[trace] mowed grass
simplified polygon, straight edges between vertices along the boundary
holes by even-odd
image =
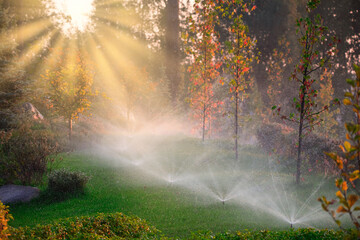
[[[256,209],[231,203],[224,205],[220,202],[198,193],[194,190],[190,190],[173,184],[169,184],[146,174],[142,171],[133,168],[129,169],[119,164],[114,164],[97,156],[91,156],[83,153],[61,154],[62,159],[56,168],[65,168],[76,171],[82,171],[91,177],[88,183],[85,194],[70,198],[60,202],[52,201],[44,195],[28,204],[18,204],[9,206],[14,219],[9,225],[16,227],[51,223],[60,219],[75,216],[93,215],[100,212],[106,213],[121,212],[130,215],[135,215],[146,220],[160,230],[167,236],[188,237],[193,231],[204,230],[210,230],[214,232],[221,232],[248,229],[257,230],[264,229],[281,230],[290,228],[289,224],[279,220],[263,211],[256,211]],[[198,147],[213,149],[218,147],[224,156],[232,155],[231,149],[225,148],[222,144],[203,145],[196,140],[181,140],[179,148],[183,147],[192,148],[190,152],[181,150],[182,154],[187,154]],[[265,157],[256,149],[243,149],[242,161],[248,160],[249,168],[256,168],[256,161],[265,161]],[[175,151],[167,146],[162,145],[161,154],[175,154],[182,155]],[[266,167],[259,167],[259,176],[268,174]],[[313,186],[304,186],[305,191],[310,191]],[[46,186],[41,186],[43,191]],[[292,179],[291,174],[288,179]],[[200,149],[199,152],[205,149]]]

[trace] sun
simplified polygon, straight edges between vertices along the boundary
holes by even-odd
[[[61,28],[64,33],[68,35],[76,32],[80,32],[91,31],[93,27],[92,17],[95,11],[93,0],[42,0],[45,5],[48,13],[54,23]]]

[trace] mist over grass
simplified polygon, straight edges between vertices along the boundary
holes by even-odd
[[[327,213],[323,211],[317,198],[324,195],[331,198],[336,189],[333,184],[334,178],[311,173],[307,173],[301,186],[296,186],[294,179],[294,173],[280,164],[276,156],[269,156],[257,145],[252,142],[248,145],[244,144],[240,148],[239,160],[235,161],[232,139],[209,139],[202,143],[199,139],[184,134],[172,133],[170,127],[166,134],[155,134],[141,131],[134,134],[124,133],[103,138],[101,143],[93,149],[93,153],[103,157],[106,164],[126,169],[142,184],[150,186],[157,186],[176,187],[196,195],[195,201],[199,206],[206,205],[219,204],[236,206],[240,208],[251,208],[254,214],[262,214],[271,215],[274,224],[287,225],[292,224],[296,227],[337,228]]]
[[[62,154],[64,160],[59,162],[56,168],[64,167],[70,170],[82,171],[91,177],[85,194],[59,202],[50,202],[42,197],[27,204],[18,204],[10,207],[15,220],[9,224],[13,226],[21,226],[51,223],[62,218],[85,215],[93,215],[99,212],[121,212],[138,216],[147,220],[166,235],[186,237],[193,231],[204,230],[211,230],[215,232],[234,231],[246,229],[288,230],[292,221],[294,227],[337,228],[328,215],[322,210],[317,198],[323,195],[332,198],[335,191],[333,179],[314,174],[306,176],[304,182],[299,186],[295,185],[293,173],[286,168],[281,168],[276,158],[264,153],[256,144],[240,146],[239,161],[235,161],[232,145],[232,139],[211,139],[204,142],[187,134],[180,134],[169,127],[166,131],[157,133],[152,127],[145,131],[128,131],[120,130],[107,134],[79,152]]]

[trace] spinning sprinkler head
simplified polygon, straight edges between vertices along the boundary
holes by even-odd
[[[222,200],[222,204],[225,205],[225,200]]]
[[[293,222],[290,222],[290,228],[293,228]]]

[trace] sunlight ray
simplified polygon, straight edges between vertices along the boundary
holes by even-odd
[[[63,35],[60,35],[55,41],[51,48],[47,57],[48,58],[43,59],[43,66],[42,68],[43,70],[52,69],[56,68],[58,65],[58,61],[60,57],[60,55],[64,53],[64,49],[66,49],[68,45],[68,43],[64,37]]]
[[[1,33],[0,38],[1,39],[12,39],[12,42],[17,45],[22,47],[22,49],[24,45],[27,45],[32,43],[32,41],[36,40],[36,37],[44,35],[48,32],[51,26],[52,25],[42,25],[47,21],[43,18],[39,18],[37,19],[29,22],[25,25],[20,27],[15,27],[6,31],[6,32]],[[8,50],[8,46],[5,44],[1,44],[0,47],[0,52],[2,52]],[[32,30],[36,29],[36,33]],[[30,25],[30,28],[25,27]],[[35,28],[39,27],[38,29]],[[10,38],[8,37],[11,36]]]
[[[39,40],[43,39],[43,38],[48,36],[49,34],[55,30],[54,26],[50,26],[50,27],[44,29],[35,36],[26,40],[20,45],[19,44],[18,48],[20,51],[19,53],[20,55],[25,54],[23,53],[27,51],[27,49],[32,47],[32,45],[36,45]],[[48,46],[45,41],[45,43],[44,48],[48,47]]]
[[[65,66],[69,66],[68,67],[76,64],[76,57],[78,49],[77,39],[76,39],[73,38],[68,40],[69,44],[68,48],[66,49],[66,53],[64,59],[65,59],[64,62]]]
[[[145,73],[131,62],[130,60],[126,58],[122,52],[114,42],[113,43],[109,40],[104,38],[100,41],[95,35],[94,39],[99,47],[100,45],[103,52],[104,57],[108,63],[112,63],[111,67],[113,71],[117,78],[116,80],[118,85],[125,89],[124,97],[127,95],[126,88],[127,87],[126,82],[131,81],[134,86],[140,86],[142,80],[146,78]]]
[[[26,71],[30,74],[35,77],[35,78],[39,76],[39,74],[45,71],[45,68],[49,68],[51,66],[47,63],[47,59],[49,59],[54,49],[61,49],[64,44],[64,40],[58,30],[57,30],[49,41],[48,45],[49,46],[43,50],[45,51],[41,53],[41,57],[34,58],[32,62],[25,66]]]
[[[97,0],[95,4],[97,9],[111,9],[121,7],[126,7],[128,10],[131,6],[131,8],[139,4],[139,2],[127,0]],[[134,11],[134,9],[132,9],[129,11]]]
[[[47,28],[51,26],[52,26],[52,24],[50,20],[46,18],[42,18],[34,22],[27,24],[24,25],[12,30],[11,32],[11,30],[6,34],[14,35],[14,40],[21,45],[23,44],[30,39],[31,39],[37,36]]]
[[[45,55],[45,57],[39,59],[39,63],[37,68],[36,69],[32,74],[36,80],[34,84],[36,88],[41,89],[45,91],[47,91],[49,87],[49,82],[45,81],[43,77],[41,77],[41,75],[46,73],[46,71],[55,69],[57,67],[59,56],[58,54],[62,52],[65,47],[66,49],[67,43],[61,34],[56,34],[57,37],[54,40],[51,49]]]
[[[115,27],[117,27],[121,29],[129,29],[135,25],[140,23],[140,19],[138,18],[136,13],[130,9],[126,9],[122,7],[115,7],[117,8],[112,8],[110,13],[107,9],[97,9],[97,10],[94,17],[97,18],[105,23],[111,24]]]
[[[98,44],[101,48],[106,53],[106,57],[110,63],[111,62],[116,63],[116,68],[120,71],[124,71],[122,70],[127,69],[127,64],[129,63],[129,59],[127,59],[123,52],[119,47],[119,43],[118,43],[112,38],[102,38],[101,40],[97,37],[96,37]]]
[[[113,69],[106,58],[102,50],[100,45],[96,43],[94,34],[89,39],[89,43],[87,47],[87,49],[91,56],[94,61],[95,66],[99,75],[102,76],[103,84],[110,93],[111,91],[112,95],[110,96],[115,96],[119,95],[121,96],[120,88],[121,90],[121,88],[118,82],[118,78],[115,73]]]
[[[125,33],[107,25],[101,23],[101,34],[99,34],[99,39],[102,40],[102,38],[108,38],[108,36],[114,36],[118,42],[119,46],[125,51],[126,50],[127,55],[138,59],[144,57],[148,54],[149,50],[145,42],[136,39],[128,34]]]
[[[59,30],[53,29],[52,30],[47,32],[45,36],[39,37],[33,42],[31,44],[27,44],[27,48],[22,49],[22,52],[18,58],[17,62],[18,62],[22,63],[23,67],[33,63],[32,61],[37,57],[37,55],[41,53],[45,48],[49,47],[49,43],[52,38],[58,31]]]
[[[109,7],[114,5],[115,4],[122,4],[125,2],[122,0],[98,0],[94,2],[96,3],[95,4],[97,8],[102,7]]]

